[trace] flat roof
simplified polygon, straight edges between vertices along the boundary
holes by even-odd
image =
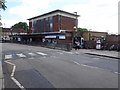
[[[79,17],[81,15],[75,15],[77,14],[67,12],[62,10],[57,9],[57,10],[52,11],[41,15],[37,16],[27,19],[28,20],[36,19],[37,18],[47,15],[54,13],[59,12],[72,15],[76,17],[76,16]]]

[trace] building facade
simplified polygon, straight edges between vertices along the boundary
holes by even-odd
[[[108,34],[107,32],[102,32],[90,31],[85,31],[87,32],[83,32],[83,37],[85,41],[87,41],[91,40],[95,41],[99,38],[104,37],[105,39]]]
[[[42,15],[38,16],[28,19],[29,21],[29,33],[36,33],[51,32],[59,32],[61,30],[72,30],[72,31],[74,30],[74,26],[76,26],[77,20],[78,22],[77,17],[78,17],[80,16],[73,13],[71,13],[64,11],[60,10],[56,10],[48,13],[46,13]]]

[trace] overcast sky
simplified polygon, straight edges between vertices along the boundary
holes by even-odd
[[[20,21],[29,23],[28,22],[27,19],[29,18],[43,14],[57,9],[64,10],[72,13],[75,12],[76,12],[81,16],[77,19],[79,19],[78,24],[78,26],[82,28],[86,28],[95,31],[103,31],[116,34],[118,31],[118,3],[120,0],[5,0],[7,1],[6,6],[7,6],[7,10],[5,11],[1,11],[3,26],[4,27],[10,27],[16,23],[20,22]]]

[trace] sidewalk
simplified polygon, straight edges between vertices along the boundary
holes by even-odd
[[[94,55],[106,57],[118,59],[120,59],[120,52],[114,51],[105,50],[101,50],[89,49],[79,49],[78,51],[77,49],[76,52],[83,53],[91,55]],[[71,50],[74,52],[75,50]]]
[[[2,90],[3,87],[4,89],[3,78],[3,74],[2,67],[2,63],[0,59],[0,90]]]

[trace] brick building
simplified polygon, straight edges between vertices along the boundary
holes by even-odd
[[[65,11],[59,10],[55,10],[50,12],[34,17],[33,17],[27,20],[29,20],[29,34],[39,34],[39,41],[44,41],[41,39],[45,39],[52,43],[53,42],[57,42],[59,44],[72,43],[72,40],[74,28],[76,25],[78,21],[77,17],[78,17],[80,16],[73,13],[70,13]],[[40,37],[41,36],[43,37]]]
[[[73,27],[76,26],[77,21],[77,17],[78,17],[80,16],[73,13],[70,13],[65,11],[59,10],[54,10],[56,11],[49,12],[42,15],[41,15],[28,19],[29,21],[29,32],[31,33],[35,33],[50,32],[59,32],[61,30],[74,30]]]

